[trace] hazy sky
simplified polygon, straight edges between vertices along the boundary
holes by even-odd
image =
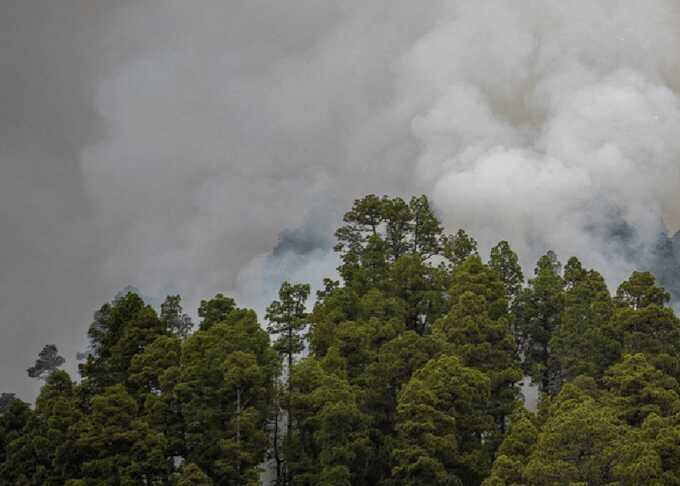
[[[675,0],[517,0],[420,0],[275,1],[271,0],[129,0],[3,0],[0,18],[0,325],[0,388],[31,399],[36,387],[24,376],[43,343],[56,343],[73,367],[93,311],[128,283],[155,297],[179,290],[192,311],[198,300],[224,290],[257,307],[268,301],[284,274],[316,284],[336,266],[329,249],[333,229],[354,198],[370,192],[404,195],[428,193],[450,231],[462,225],[478,237],[484,249],[500,238],[509,239],[527,265],[548,248],[582,257],[586,263],[604,269],[610,280],[620,279],[633,266],[608,239],[613,227],[624,223],[636,229],[639,242],[655,239],[662,220],[678,225],[680,134],[680,8]]]

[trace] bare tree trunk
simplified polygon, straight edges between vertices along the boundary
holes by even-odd
[[[286,424],[287,428],[287,440],[290,441],[292,437],[292,376],[293,354],[293,334],[292,321],[289,326],[289,331],[288,335],[289,341],[288,364],[288,379],[287,416],[287,420]],[[290,484],[292,480],[286,463],[286,484]]]

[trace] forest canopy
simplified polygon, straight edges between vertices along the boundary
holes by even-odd
[[[27,374],[45,382],[33,406],[7,392],[0,395],[0,485],[239,485],[274,484],[278,486],[423,485],[680,485],[680,321],[668,304],[670,297],[649,272],[635,272],[611,294],[602,275],[571,256],[564,262],[551,250],[539,259],[527,280],[509,243],[501,240],[487,256],[480,255],[474,238],[462,230],[446,234],[425,196],[410,198],[369,195],[356,201],[335,233],[340,263],[337,280],[326,278],[313,299],[308,282],[284,282],[262,319],[221,293],[200,302],[197,326],[184,311],[179,295],[169,295],[157,311],[131,291],[98,308],[87,334],[90,345],[76,379],[60,369],[64,362],[55,345],[46,345]],[[539,391],[538,407],[526,407],[521,383],[532,383]]]

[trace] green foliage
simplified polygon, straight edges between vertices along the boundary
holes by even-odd
[[[506,417],[511,413],[519,393],[516,383],[523,379],[516,344],[512,334],[507,314],[504,287],[497,275],[491,268],[483,264],[478,256],[471,256],[454,272],[450,294],[453,302],[449,314],[435,323],[434,332],[452,345],[451,350],[462,359],[465,366],[473,367],[487,374],[490,380],[491,394],[485,409],[495,419],[498,426],[497,437],[501,437],[504,431]]]
[[[183,309],[181,305],[181,299],[180,295],[169,295],[161,305],[160,312],[160,319],[165,325],[169,332],[183,339],[188,336],[193,326],[191,319],[187,314],[183,313]]]
[[[74,433],[74,429],[84,417],[79,405],[79,398],[76,385],[65,371],[56,371],[48,377],[36,401],[35,413],[36,419],[32,432],[34,445],[36,453],[46,467],[38,482],[47,485],[58,485],[63,484],[65,480],[77,472],[74,465],[79,463],[75,446],[77,438]]]
[[[365,479],[365,484],[374,484],[391,476],[392,465],[390,455],[396,433],[396,417],[398,395],[402,388],[411,378],[413,374],[433,358],[441,355],[447,347],[445,342],[434,336],[422,336],[412,331],[406,331],[382,345],[376,353],[373,360],[367,367],[362,383],[365,410],[371,417],[371,429],[372,453],[370,457],[371,467]]]
[[[606,332],[606,326],[613,312],[613,303],[603,277],[596,271],[583,269],[577,258],[571,258],[565,267],[564,276],[565,281],[564,306],[560,320],[560,326],[553,334],[549,342],[549,348],[558,363],[562,379],[569,381],[583,374],[599,378],[610,364],[618,358],[619,346]]]
[[[129,395],[122,385],[115,385],[106,389],[90,401],[91,413],[74,426],[77,438],[73,446],[82,460],[80,471],[85,484],[130,484],[147,484],[153,481],[166,481],[171,471],[171,463],[164,455],[164,436],[154,430],[144,421],[138,417],[138,406],[133,397]]]
[[[442,227],[433,212],[425,195],[416,197],[412,197],[409,203],[409,207],[412,217],[412,251],[426,258],[439,253],[441,244]]]
[[[62,363],[55,346],[46,346],[30,373],[45,380],[33,408],[7,393],[0,395],[0,485],[257,485],[263,468],[271,467],[276,486],[515,485],[680,485],[680,321],[667,305],[669,297],[649,273],[635,272],[611,296],[603,276],[571,257],[563,269],[552,251],[540,259],[526,288],[517,256],[504,240],[493,247],[486,265],[477,254],[477,242],[465,232],[446,235],[425,196],[404,199],[370,195],[356,201],[338,230],[339,280],[325,279],[310,314],[306,308],[311,286],[285,282],[266,313],[267,329],[262,328],[254,311],[242,308],[222,293],[200,303],[198,330],[191,335],[191,319],[183,312],[180,295],[167,296],[158,314],[135,293],[128,293],[99,308],[88,331],[90,346],[86,361],[80,365],[80,384],[58,368]],[[538,411],[531,414],[522,403],[518,384],[525,374],[540,388]]]
[[[484,403],[489,397],[489,380],[482,372],[463,366],[461,360],[454,356],[442,356],[431,360],[422,368],[415,373],[399,394],[397,412],[397,440],[392,453],[394,479],[401,484],[480,484],[488,471],[491,458],[480,437],[492,429],[492,418],[484,414]]]
[[[190,463],[183,467],[180,475],[176,483],[176,486],[212,486],[214,483],[196,464]]]
[[[13,401],[17,400],[15,393],[11,393],[4,392],[0,394],[0,414],[1,414],[7,410]]]
[[[71,428],[83,417],[78,407],[76,387],[67,373],[59,369],[48,375],[37,399],[35,410],[31,413],[27,404],[15,399],[10,410],[0,418],[4,434],[0,432],[0,442],[6,444],[4,461],[0,462],[0,484],[23,484],[55,486],[63,484],[73,468],[74,456]]]
[[[430,207],[429,202],[425,196],[413,197],[409,203],[397,197],[391,198],[387,196],[379,197],[371,194],[355,202],[351,210],[344,215],[346,225],[335,231],[338,242],[336,248],[343,256],[360,255],[365,252],[373,238],[374,243],[378,239],[384,243],[385,259],[392,261],[396,260],[401,256],[411,252],[427,258],[440,252],[441,244],[442,228]],[[349,263],[351,259],[344,262]]]
[[[199,330],[207,330],[214,325],[225,320],[229,315],[233,311],[236,309],[235,301],[231,298],[219,293],[216,296],[208,300],[201,300],[198,312],[199,317],[202,319],[199,325]]]
[[[477,242],[463,230],[461,229],[454,235],[447,235],[442,240],[442,255],[444,256],[455,266],[460,264],[470,257],[477,254]]]
[[[652,365],[644,354],[639,353],[634,355],[624,355],[623,360],[608,369],[604,379],[605,386],[611,395],[610,401],[612,405],[618,412],[620,417],[632,426],[640,426],[651,413],[663,417],[667,417],[680,412],[680,385],[676,379],[666,374]]]
[[[517,404],[511,418],[507,433],[499,449],[490,474],[484,482],[482,486],[507,486],[524,484],[523,470],[535,446],[539,431],[535,418],[524,408],[523,404]]]
[[[421,336],[412,331],[407,331],[384,344],[379,350],[375,358],[366,369],[367,403],[376,415],[375,422],[384,421],[390,417],[396,408],[397,396],[403,385],[407,383],[413,374],[433,358],[441,354],[446,348],[446,344],[441,340],[433,336]]]
[[[33,366],[27,369],[28,377],[44,379],[64,364],[65,360],[63,357],[58,354],[58,350],[56,345],[50,344],[44,346],[40,352],[38,358]]]
[[[630,278],[621,284],[617,290],[616,297],[616,301],[619,305],[628,306],[634,309],[639,309],[651,305],[664,306],[670,299],[670,294],[663,289],[655,285],[655,278],[650,272],[633,272]]]
[[[129,380],[131,392],[137,399],[141,406],[140,411],[151,425],[164,434],[166,441],[166,453],[168,457],[185,455],[186,450],[184,438],[185,430],[181,407],[176,388],[181,376],[182,366],[182,354],[180,338],[173,335],[159,337],[142,352],[134,357],[131,364]]]
[[[181,342],[176,336],[160,336],[147,346],[143,352],[134,356],[129,369],[129,382],[133,390],[140,394],[158,394],[162,392],[168,392],[174,384],[176,372],[180,364],[181,350]]]
[[[336,327],[343,321],[354,320],[358,317],[359,309],[359,298],[355,291],[348,287],[341,287],[339,282],[326,279],[324,290],[317,293],[317,301],[310,316],[311,326],[309,333],[309,344],[315,355],[321,357],[326,354],[334,339]],[[365,304],[369,313],[374,310],[387,312],[387,305],[384,301],[383,295],[380,291],[374,290],[374,297]]]
[[[456,236],[445,235],[425,196],[413,197],[408,204],[402,198],[383,196],[369,195],[356,201],[350,211],[345,214],[343,219],[346,224],[336,231],[338,242],[335,248],[340,254],[343,263],[339,269],[341,275],[346,284],[362,293],[373,287],[383,289],[390,279],[384,274],[390,265],[405,256],[410,255],[425,261],[439,254],[455,265],[471,254],[476,253],[476,242],[461,230]]]
[[[563,484],[609,485],[614,484],[648,484],[653,485],[680,484],[680,444],[680,431],[678,414],[660,416],[655,412],[670,413],[661,404],[677,401],[677,395],[666,388],[671,383],[652,370],[641,355],[628,357],[608,373],[609,388],[605,390],[594,389],[583,380],[575,380],[587,385],[588,391],[579,385],[567,383],[558,396],[545,407],[543,419],[538,422],[530,417],[513,417],[513,423],[495,461],[492,472],[484,486],[520,484],[542,485]],[[648,408],[640,399],[648,394],[658,403]],[[651,378],[652,386],[642,382]]]
[[[464,293],[469,292],[484,298],[486,309],[493,320],[507,315],[507,300],[505,295],[504,286],[502,282],[491,268],[483,263],[479,257],[475,255],[468,258],[454,271],[450,279],[451,281],[448,291],[451,303],[454,308],[458,305],[459,298]]]
[[[21,400],[14,399],[0,416],[0,485],[25,484],[30,484],[27,475],[34,471],[37,465],[30,454],[26,454],[27,449],[26,438],[33,415],[29,405]]]
[[[653,278],[647,274],[634,273],[630,280],[622,283],[617,292],[616,300],[619,305],[607,324],[608,337],[617,343],[620,354],[629,354],[644,353],[654,364],[673,377],[680,378],[680,322],[671,309],[663,306],[666,294],[664,290],[657,286]],[[633,295],[637,297],[621,297]]]
[[[302,332],[307,324],[308,315],[305,308],[305,304],[310,292],[310,286],[306,284],[292,284],[284,281],[279,291],[279,300],[273,301],[267,309],[266,318],[270,323],[267,329],[270,334],[278,336],[274,343],[274,347],[281,356],[285,356],[290,359],[296,354],[302,351],[303,347]]]
[[[231,313],[228,319],[199,331],[188,338],[183,347],[181,375],[175,388],[185,425],[186,459],[196,464],[217,483],[224,483],[251,480],[257,475],[257,466],[262,462],[269,443],[266,427],[272,401],[273,382],[278,366],[276,354],[271,347],[268,334],[259,327],[254,311]]]
[[[390,285],[386,290],[387,294],[397,298],[402,305],[405,312],[405,323],[407,328],[423,334],[428,330],[435,319],[446,312],[447,304],[443,290],[446,286],[447,275],[439,268],[428,265],[419,255],[404,255],[397,259],[390,267],[387,278]]]
[[[127,384],[129,367],[134,356],[141,352],[159,336],[168,334],[166,327],[150,306],[146,306],[140,297],[132,292],[115,300],[112,304],[106,304],[95,313],[95,319],[88,331],[90,342],[90,352],[85,363],[79,365],[80,374],[84,379],[87,390],[92,394],[100,392],[106,387],[118,384]]]
[[[317,360],[307,358],[295,366],[291,390],[290,403],[295,412],[294,418],[295,426],[286,440],[286,456],[289,470],[295,484],[357,484],[353,477],[365,473],[364,469],[370,465],[364,460],[370,452],[367,429],[368,418],[359,408],[355,391],[346,380],[332,373],[326,372]]]
[[[561,384],[561,373],[559,362],[551,353],[550,342],[553,334],[560,329],[561,316],[564,306],[564,297],[563,292],[565,283],[560,274],[561,266],[554,252],[548,252],[545,256],[541,257],[536,266],[534,278],[530,279],[528,287],[522,290],[513,304],[513,319],[521,351],[524,357],[524,365],[525,371],[542,392],[553,395],[557,393]]]
[[[631,431],[630,438],[620,450],[620,460],[615,467],[615,471],[622,484],[648,484],[656,486],[680,484],[680,422],[678,414],[665,418],[652,414],[644,422],[640,429]]]
[[[506,294],[509,301],[513,301],[517,296],[521,290],[524,282],[524,276],[517,255],[511,248],[507,241],[501,241],[491,249],[489,261],[489,265],[496,273],[505,286]]]
[[[285,481],[289,483],[296,472],[292,466],[294,459],[291,444],[291,439],[293,435],[293,425],[296,419],[292,397],[294,370],[293,365],[296,357],[304,348],[303,332],[307,325],[309,317],[306,311],[306,301],[310,292],[310,286],[306,284],[292,284],[285,281],[281,286],[279,292],[279,299],[271,303],[266,312],[266,317],[270,324],[266,329],[271,335],[278,336],[274,342],[273,347],[281,359],[285,359],[287,365],[285,370],[286,374],[287,387],[284,405],[286,416],[286,438],[285,447],[286,451],[285,474]],[[276,433],[274,437],[275,460],[281,469],[282,458],[279,454],[280,444],[280,436]],[[274,419],[277,430],[279,425],[279,411],[276,410]],[[281,406],[278,402],[276,408]],[[277,473],[282,475],[282,470]]]
[[[527,482],[533,485],[575,484],[602,485],[611,484],[615,481],[614,467],[617,456],[617,444],[624,439],[625,430],[613,410],[600,404],[571,384],[567,384],[550,407],[549,415],[538,436],[537,441],[524,472]]]

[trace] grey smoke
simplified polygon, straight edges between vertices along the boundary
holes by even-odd
[[[277,295],[280,284],[284,281],[311,283],[313,292],[308,304],[313,305],[315,291],[320,289],[324,278],[337,278],[336,268],[341,263],[333,250],[334,242],[334,229],[342,222],[342,214],[326,201],[310,209],[303,224],[295,228],[284,228],[279,234],[276,244],[272,250],[265,252],[254,258],[239,271],[236,294],[240,302],[255,309],[260,316],[264,316],[266,308]]]
[[[36,389],[22,377],[28,360],[46,343],[56,343],[72,369],[93,311],[129,282],[151,296],[181,292],[185,309],[192,311],[200,300],[223,290],[262,310],[284,277],[319,284],[321,277],[333,272],[337,262],[328,245],[341,215],[354,198],[366,193],[429,194],[449,230],[464,227],[478,237],[484,252],[499,238],[509,239],[528,268],[549,247],[566,259],[573,252],[590,265],[603,268],[612,285],[637,266],[652,260],[659,235],[680,225],[678,195],[680,144],[680,6],[674,0],[517,0],[457,0],[231,1],[65,0],[60,2],[7,0],[0,18],[0,91],[4,105],[0,119],[0,327],[0,391],[13,391],[28,399]]]

